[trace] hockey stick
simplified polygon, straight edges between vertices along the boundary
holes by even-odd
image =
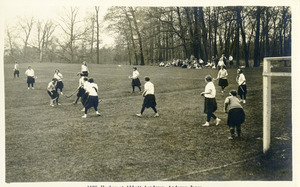
[[[239,85],[239,86],[243,92],[245,92],[241,85]]]
[[[69,95],[65,95],[66,98],[70,98],[71,97],[77,92],[79,88],[77,88],[73,93]]]

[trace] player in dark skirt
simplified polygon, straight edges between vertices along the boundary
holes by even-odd
[[[226,69],[225,70],[224,66],[221,66],[221,69],[219,70],[217,78],[214,80],[219,80],[218,85],[221,87],[222,91],[220,92],[224,93],[225,89],[228,85],[228,81],[227,79],[228,73]]]
[[[83,61],[82,65],[81,66],[81,74],[84,76],[88,76],[89,71],[88,68],[86,61]]]
[[[241,135],[241,125],[245,120],[245,114],[243,108],[240,103],[239,99],[236,97],[237,93],[236,90],[232,90],[229,94],[231,96],[229,96],[225,99],[224,106],[224,111],[225,113],[229,112],[228,113],[227,123],[230,129],[230,132],[231,136],[227,138],[231,140],[235,138],[235,130],[236,128],[237,136],[240,137]]]
[[[80,74],[81,77],[80,77],[79,81],[79,85],[76,90],[75,93],[77,90],[77,97],[75,101],[74,100],[74,104],[77,104],[78,100],[85,94],[85,91],[83,85],[84,87],[84,82],[88,80],[89,79],[85,76],[82,75],[84,74]]]
[[[135,88],[136,87],[138,87],[140,92],[141,92],[141,84],[139,78],[139,74],[140,76],[139,72],[138,72],[136,67],[133,67],[133,72],[132,76],[129,76],[130,79],[132,79],[132,91],[134,94]]]
[[[153,83],[150,82],[150,78],[149,77],[145,77],[145,80],[146,82],[144,86],[144,91],[142,95],[144,96],[144,100],[142,106],[141,112],[137,114],[135,114],[139,117],[141,117],[146,107],[147,108],[152,108],[155,113],[154,117],[159,117],[159,115],[156,108],[156,99],[154,93],[154,87]]]
[[[205,87],[205,91],[201,93],[202,94],[200,95],[205,97],[204,108],[204,113],[208,114],[207,115],[207,118],[206,123],[201,126],[209,126],[210,119],[212,118],[216,120],[216,125],[220,125],[219,124],[221,120],[222,119],[217,118],[214,114],[214,113],[217,109],[217,105],[215,97],[216,95],[216,90],[214,85],[212,81],[213,80],[211,76],[209,75],[208,74],[205,78],[205,82],[207,83]]]
[[[16,60],[13,70],[14,76],[15,79],[16,75],[19,79],[19,66]]]
[[[243,103],[246,103],[246,97],[247,91],[246,80],[245,75],[244,75],[242,70],[240,69],[237,70],[237,75],[236,80],[239,86],[238,87],[238,94],[240,97]]]
[[[35,73],[33,69],[32,69],[30,65],[26,71],[25,72],[26,77],[27,75],[27,79],[28,89],[30,89],[30,84],[33,90],[34,89],[35,77]]]
[[[62,92],[64,85],[62,79],[63,81],[63,76],[60,72],[59,69],[56,69],[55,72],[54,77],[57,81],[56,86],[56,90],[57,92],[59,88],[61,95],[63,95],[63,92]]]
[[[95,109],[97,117],[102,115],[98,112],[98,105],[99,101],[98,96],[98,86],[91,77],[88,81],[89,83],[88,85],[87,83],[85,89],[88,96],[86,99],[85,108],[85,113],[82,117],[82,118],[86,118],[87,117],[87,113],[88,109],[93,107]]]
[[[52,82],[49,82],[47,89],[47,93],[48,93],[51,99],[50,100],[50,106],[54,106],[54,102],[56,102],[57,105],[61,105],[58,103],[59,95],[57,91],[56,92],[56,87],[57,81],[54,77],[51,81]]]

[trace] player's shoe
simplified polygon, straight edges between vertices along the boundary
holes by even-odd
[[[201,126],[205,126],[203,127],[208,126],[209,126],[209,123],[207,121],[206,123]]]
[[[216,126],[219,125],[220,121],[222,120],[218,118],[216,120]]]
[[[232,140],[235,139],[231,136],[227,138],[230,140]]]
[[[57,103],[57,105],[62,105],[59,103]]]
[[[54,104],[50,104],[50,106],[54,107]]]
[[[96,110],[96,115],[99,116],[101,116],[101,114],[97,111]]]
[[[157,113],[153,116],[155,117],[159,117],[159,114]]]
[[[85,110],[85,108],[82,108],[84,109],[80,110],[84,112]]]
[[[136,116],[141,117],[143,115],[139,113],[140,114],[136,114]]]
[[[83,115],[82,118],[87,118],[87,115]]]

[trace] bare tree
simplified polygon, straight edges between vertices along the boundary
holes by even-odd
[[[65,15],[61,16],[60,17],[60,21],[59,23],[60,27],[65,35],[65,41],[61,46],[63,49],[61,57],[68,61],[69,63],[73,63],[77,60],[75,56],[78,56],[77,52],[77,48],[76,41],[77,41],[81,40],[84,35],[87,31],[88,29],[85,27],[80,27],[80,20],[78,20],[79,8],[77,7],[70,7],[70,9],[65,11]]]
[[[101,63],[100,62],[99,48],[100,42],[99,38],[100,32],[99,34],[100,30],[99,17],[99,11],[100,7],[99,6],[95,6],[96,15],[95,13],[96,21],[96,35],[97,39],[96,44],[97,42],[96,46],[97,44],[97,53],[96,51],[97,55],[97,64]]]
[[[54,25],[52,21],[48,20],[45,22],[41,21],[37,21],[37,25],[38,43],[39,57],[39,61],[42,62],[44,57],[44,54],[47,53],[48,45],[48,44],[51,39],[51,37],[54,31],[56,26]]]
[[[28,43],[29,42],[29,38],[31,34],[32,29],[34,24],[34,18],[32,17],[29,18],[25,17],[24,18],[20,18],[19,24],[24,34],[25,34],[22,39],[24,44],[23,49],[23,54],[25,58],[26,59]]]

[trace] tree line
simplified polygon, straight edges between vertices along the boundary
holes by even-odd
[[[73,7],[65,8],[64,14],[60,15],[58,20],[39,20],[33,17],[20,19],[17,25],[6,27],[5,53],[6,61],[18,59],[18,58],[29,61],[36,60],[40,62],[49,61],[72,63],[79,63],[86,60],[92,63],[125,63],[133,65],[153,65],[163,61],[170,61],[174,59],[186,59],[193,55],[197,59],[202,59],[206,62],[210,61],[212,56],[219,57],[223,54],[227,56],[232,55],[238,65],[242,62],[249,68],[249,61],[253,61],[254,66],[259,66],[263,57],[275,56],[291,56],[291,8],[282,6],[270,7],[262,6],[244,7],[239,6],[229,7],[111,7],[107,10],[104,20],[100,22],[99,13],[100,9],[96,6],[87,8],[88,15],[83,18],[79,17],[79,7]],[[105,29],[115,34],[115,46],[108,48],[100,48],[100,35]]]

